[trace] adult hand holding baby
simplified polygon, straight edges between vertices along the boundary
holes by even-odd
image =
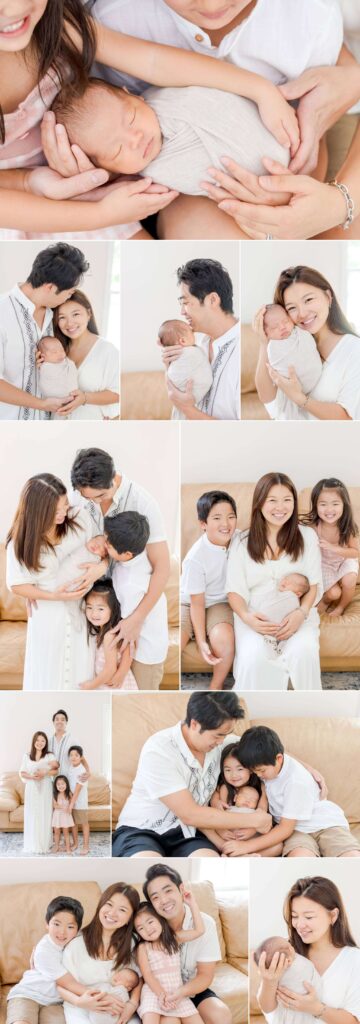
[[[306,397],[296,374],[293,366],[289,366],[288,371],[289,375],[288,377],[284,377],[275,370],[267,362],[267,368],[272,381],[276,387],[280,388],[290,400],[300,407],[304,405]]]
[[[263,613],[246,611],[242,616],[243,621],[253,630],[261,635],[272,635],[277,636],[279,625],[276,623],[272,623]]]
[[[280,641],[285,641],[295,634],[303,623],[305,618],[304,613],[301,608],[297,608],[284,618],[280,624],[277,624],[277,628],[276,639]]]
[[[262,186],[258,176],[242,167],[231,158],[224,156],[222,162],[226,170],[220,170],[214,167],[209,167],[207,171],[216,184],[206,181],[201,182],[201,188],[219,205],[224,202],[236,199],[241,203],[258,204],[267,204],[272,206],[285,205],[290,201],[291,193],[284,190],[274,191],[269,195]],[[241,205],[238,206],[239,218],[241,211]]]
[[[277,1000],[278,1004],[291,1010],[309,1014],[318,1018],[324,1009],[324,1005],[318,996],[314,987],[308,982],[304,981],[303,984],[306,991],[306,995],[301,995],[286,988],[279,987],[277,991]]]
[[[356,61],[343,66],[337,65],[333,67],[319,67],[305,71],[299,78],[280,86],[281,93],[289,101],[298,99],[297,116],[300,128],[301,142],[296,154],[290,162],[289,169],[292,173],[310,174],[316,168],[320,140],[327,130],[335,124],[339,118],[357,102],[360,94],[360,69]]]
[[[284,952],[275,952],[268,967],[266,965],[266,960],[267,956],[266,951],[263,951],[260,956],[257,968],[263,981],[272,983],[276,987],[283,974],[290,964],[290,960]],[[252,958],[255,964],[254,956]]]

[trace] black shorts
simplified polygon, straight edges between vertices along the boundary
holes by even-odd
[[[158,835],[155,831],[138,829],[130,826],[121,826],[113,833],[112,842],[112,857],[130,857],[139,852],[152,851],[162,856],[173,857],[186,857],[200,849],[208,849],[217,851],[215,846],[197,829],[194,837],[186,839],[180,827],[173,829],[162,835]]]
[[[207,988],[196,995],[191,995],[191,1000],[196,1008],[200,1005],[201,1002],[209,998],[218,998],[215,992],[209,988]]]

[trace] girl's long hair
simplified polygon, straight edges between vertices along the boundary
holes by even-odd
[[[119,928],[113,933],[108,953],[114,960],[114,968],[118,969],[129,962],[131,955],[133,924],[133,919],[140,902],[139,894],[135,888],[125,883],[119,882],[110,886],[102,893],[94,916],[88,925],[83,929],[82,934],[88,954],[94,959],[99,959],[103,952],[102,927],[99,918],[99,913],[102,908],[115,894],[119,893],[127,899],[130,905],[132,912],[128,923]]]
[[[70,784],[68,779],[65,775],[59,774],[61,775],[56,776],[53,782],[53,794],[55,802],[60,794],[57,788],[57,783],[59,779],[60,779],[66,782],[66,786],[65,793],[66,798],[70,800],[71,796]]]
[[[65,88],[69,95],[81,96],[86,87],[90,70],[95,57],[96,41],[95,24],[83,5],[82,0],[48,0],[46,8],[33,33],[31,45],[38,67],[37,82],[39,86],[46,74],[52,70],[59,79],[61,88]],[[5,142],[5,127],[3,115],[0,106],[0,144]],[[76,47],[68,30],[66,23],[80,39],[82,46],[79,52]]]
[[[274,295],[274,302],[281,304],[285,309],[285,302],[284,295],[287,288],[293,284],[298,283],[308,284],[312,287],[331,294],[331,300],[327,324],[330,330],[339,335],[350,334],[354,335],[354,329],[347,319],[340,306],[333,288],[324,276],[316,270],[305,266],[300,265],[288,268],[281,273],[276,285]]]
[[[66,489],[61,480],[49,473],[43,473],[30,478],[23,488],[15,517],[6,540],[6,546],[12,539],[17,560],[29,570],[39,571],[41,569],[40,554],[43,546],[52,547],[46,536],[53,525],[59,498],[66,495]],[[75,518],[70,518],[68,509],[64,522],[56,525],[56,536],[59,540],[67,534],[69,530],[77,531],[79,526]]]
[[[289,477],[281,473],[271,472],[262,476],[255,486],[252,504],[251,518],[247,541],[247,547],[249,555],[255,562],[263,563],[269,546],[267,536],[267,524],[262,513],[263,506],[272,487],[278,485],[283,486],[289,490],[294,500],[294,508],[290,519],[280,527],[277,536],[277,542],[280,550],[290,555],[295,562],[304,550],[304,541],[299,527],[298,516],[298,501],[296,489]]]
[[[87,328],[91,333],[97,336],[99,333],[92,306],[85,293],[80,290],[76,290],[68,301],[77,303],[83,307],[89,315],[90,317]],[[55,308],[53,318],[54,334],[61,342],[66,353],[69,352],[71,345],[71,339],[64,334],[60,328],[58,323],[59,319],[60,307]]]
[[[150,914],[161,924],[162,929],[160,937],[157,941],[164,951],[171,955],[178,952],[179,946],[175,934],[166,920],[153,908],[152,904],[146,901],[141,901],[137,911],[135,917],[142,913],[146,912]],[[144,941],[141,937],[137,935],[137,942],[139,946]]]
[[[106,577],[95,582],[92,587],[83,600],[84,606],[86,611],[86,602],[92,594],[104,595],[106,599],[110,612],[110,620],[102,626],[96,626],[90,623],[86,617],[88,639],[92,636],[96,637],[96,647],[100,647],[107,632],[115,627],[121,619],[121,609],[111,578]]]
[[[41,736],[46,740],[46,744],[41,753],[41,757],[45,757],[48,752],[48,737],[43,731],[39,730],[40,731],[36,731],[32,738],[30,752],[29,756],[31,761],[36,761],[36,751],[35,744],[39,736]]]
[[[311,507],[309,512],[301,516],[301,520],[305,525],[316,526],[319,524],[320,520],[317,509],[320,496],[323,490],[335,490],[343,503],[343,511],[339,521],[335,524],[339,530],[340,544],[346,546],[352,538],[357,536],[359,532],[357,525],[354,520],[349,493],[346,487],[341,481],[336,478],[326,478],[319,481],[313,488],[311,494]]]
[[[222,785],[226,788],[229,804],[234,805],[238,789],[227,781],[224,774],[224,765],[225,761],[229,756],[234,757],[242,766],[242,762],[239,753],[239,741],[228,744],[222,751],[220,766],[220,773],[218,781],[218,788]],[[260,797],[262,791],[260,778],[253,772],[250,772],[249,779],[246,785],[250,786],[256,790]]]
[[[320,876],[300,878],[294,883],[286,897],[283,909],[284,917],[288,927],[289,940],[297,953],[308,958],[311,944],[305,944],[300,937],[292,923],[292,902],[294,898],[303,896],[322,906],[329,911],[338,909],[338,918],[330,927],[332,945],[337,948],[342,948],[346,946],[358,947],[351,933],[346,913],[340,893],[337,887],[330,879]]]

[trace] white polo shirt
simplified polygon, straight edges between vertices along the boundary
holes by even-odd
[[[76,810],[88,809],[88,786],[87,781],[82,781],[81,777],[84,773],[84,768],[82,764],[75,766],[70,764],[66,772],[72,794],[73,794],[77,785],[80,784],[81,788],[75,802],[74,806]]]
[[[150,584],[152,572],[152,567],[145,551],[126,562],[113,562],[112,579],[114,588],[120,604],[122,618],[126,618],[132,614],[148,591]],[[135,660],[145,664],[153,665],[162,663],[167,656],[168,646],[167,602],[164,592],[144,620],[138,640],[136,644]]]
[[[70,733],[65,732],[59,741],[57,740],[55,734],[49,739],[49,752],[53,754],[59,764],[59,774],[64,774],[68,777],[69,763],[70,765],[68,753],[71,746],[80,745],[78,741],[72,737]],[[84,768],[81,769],[84,773]]]
[[[227,602],[227,595],[226,582],[229,552],[231,547],[231,543],[228,547],[216,545],[210,541],[205,532],[194,544],[186,555],[183,562],[180,587],[181,603],[190,606],[190,596],[205,593],[205,608],[221,602]],[[235,530],[232,540],[240,532]]]
[[[240,419],[240,342],[239,323],[237,322],[223,335],[212,342],[213,356],[211,366],[213,377],[213,384],[205,397],[199,404],[200,410],[216,419],[227,420]],[[209,358],[210,337],[204,337],[200,340],[199,345]]]
[[[214,919],[206,913],[201,912],[201,917],[205,930],[199,938],[189,942],[180,944],[180,950],[181,972],[183,982],[186,983],[197,975],[197,963],[209,963],[216,962],[221,960],[221,952]],[[190,908],[187,904],[186,906],[184,919],[182,925],[182,930],[187,930],[194,927],[194,924]]]
[[[122,474],[120,484],[113,497],[112,503],[106,515],[112,517],[124,511],[135,511],[147,517],[150,529],[149,544],[166,541],[166,535],[162,515],[157,501],[143,487]],[[91,500],[84,499],[76,490],[70,498],[72,504],[86,506],[99,534],[103,532],[104,519],[100,506]]]
[[[296,819],[296,830],[306,833],[312,833],[332,827],[350,828],[342,809],[330,800],[321,800],[319,787],[307,769],[289,755],[285,754],[283,765],[279,774],[276,778],[265,782],[266,794],[268,799],[270,812],[278,823],[281,819]]]
[[[176,725],[156,733],[146,741],[141,751],[136,775],[131,792],[120,814],[117,826],[131,826],[139,829],[156,831],[160,836],[180,826],[185,838],[192,838],[196,832],[196,827],[186,825],[162,802],[161,797],[187,789],[199,805],[203,806],[207,805],[216,788],[220,770],[221,753],[224,746],[233,741],[237,741],[239,737],[229,734],[221,745],[206,753],[202,766],[194,756],[186,743],[182,733],[182,723],[178,721]]]
[[[52,313],[51,309],[46,309],[42,328],[38,325],[34,318],[35,305],[22,291],[16,284],[7,295],[3,295],[0,299],[0,378],[16,387],[21,389],[34,396],[39,396],[35,357],[37,343],[43,337],[53,333],[52,322]],[[0,402],[0,419],[13,420],[26,420],[39,419],[41,414],[39,410],[27,408]]]
[[[56,945],[47,933],[34,948],[34,967],[25,972],[20,982],[12,988],[8,996],[9,1000],[15,998],[25,998],[45,1006],[62,1002],[57,989],[56,982],[67,973],[62,960],[64,947]]]

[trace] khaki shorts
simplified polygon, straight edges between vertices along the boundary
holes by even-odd
[[[326,134],[329,162],[326,176],[328,181],[335,178],[344,162],[351,145],[356,130],[359,123],[359,114],[345,114]]]
[[[337,857],[349,852],[356,850],[360,851],[360,844],[348,829],[339,826],[329,828],[312,833],[305,833],[295,830],[289,838],[284,843],[282,856],[286,856],[293,850],[299,847],[310,850],[316,857]]]
[[[219,602],[206,609],[206,633],[209,638],[212,629],[219,624],[223,623],[227,623],[233,626],[233,612],[227,602]],[[189,635],[190,639],[194,639],[194,632],[191,618],[189,605],[181,605],[181,628]]]
[[[88,813],[87,809],[78,809],[74,808],[72,812],[73,817],[75,825],[80,825],[87,824],[88,820]]]
[[[164,674],[164,663],[152,664],[147,664],[141,663],[134,659],[131,664],[131,669],[135,677],[139,690],[158,690]]]
[[[64,1024],[65,1020],[62,1003],[49,1006],[44,1006],[32,1000],[21,997],[15,997],[7,1001],[7,1011],[6,1024],[14,1024],[18,1021],[25,1021],[29,1024]]]

